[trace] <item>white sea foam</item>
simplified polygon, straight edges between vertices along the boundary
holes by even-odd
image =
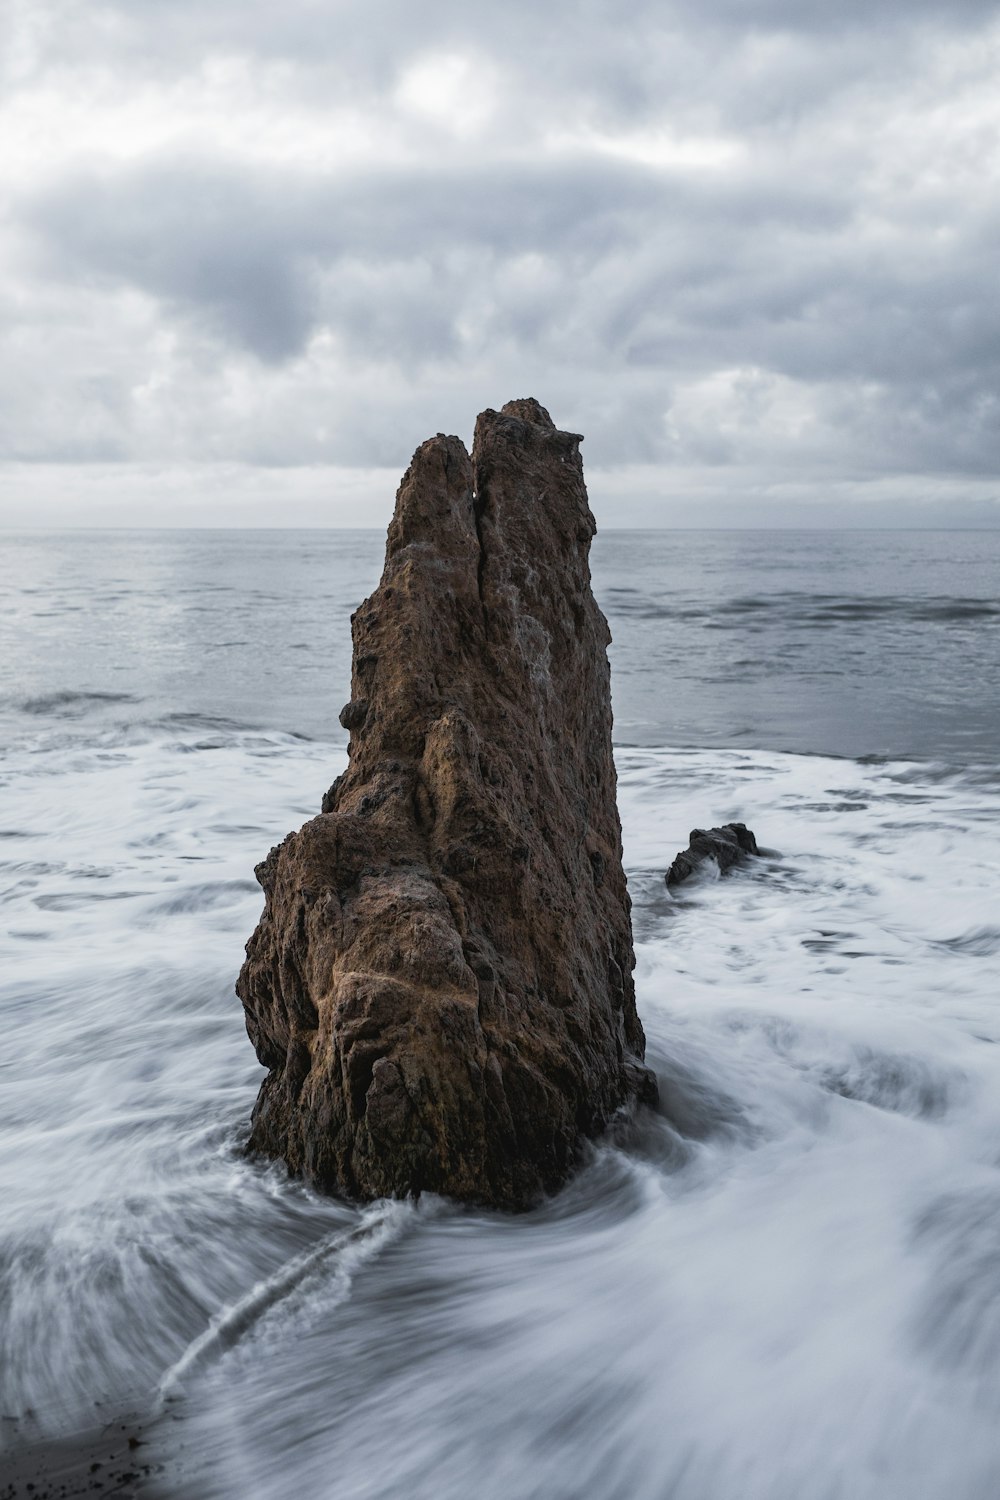
[[[3,1411],[58,1426],[100,1398],[136,1403],[172,1371],[191,1494],[273,1500],[290,1494],[584,1500],[993,1500],[1000,1485],[1000,1296],[1000,1062],[997,990],[1000,777],[991,767],[963,772],[741,751],[619,751],[620,792],[636,927],[639,1003],[664,1109],[599,1145],[563,1195],[519,1219],[403,1204],[386,1219],[324,1199],[239,1155],[259,1077],[231,985],[261,902],[249,872],[271,844],[316,809],[343,756],[339,749],[290,737],[184,725],[83,739],[36,737],[8,755],[0,775],[4,1063],[0,1109],[0,1395]],[[722,880],[705,874],[669,895],[661,874],[692,828],[735,817],[754,827],[765,855]]]
[[[332,1306],[349,1295],[355,1272],[369,1263],[403,1228],[416,1210],[411,1203],[385,1201],[365,1211],[356,1227],[325,1237],[318,1245],[293,1257],[289,1262],[256,1284],[249,1292],[214,1315],[206,1329],[194,1339],[160,1379],[155,1395],[158,1405],[180,1393],[195,1374],[223,1356],[241,1340],[247,1337],[273,1309],[280,1307],[287,1321],[293,1315],[292,1298],[322,1285],[324,1306],[331,1307],[330,1286],[336,1288]]]

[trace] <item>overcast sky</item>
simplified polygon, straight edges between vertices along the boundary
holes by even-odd
[[[0,524],[385,524],[400,473],[420,440],[441,429],[469,439],[477,410],[534,394],[562,426],[581,432],[593,503],[602,525],[1000,525],[1000,5],[967,0],[503,0],[3,0],[0,24]]]

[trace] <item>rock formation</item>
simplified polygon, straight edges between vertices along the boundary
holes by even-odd
[[[749,854],[755,855],[759,852],[753,832],[742,823],[736,822],[707,830],[695,829],[690,832],[688,849],[677,855],[666,872],[665,881],[669,887],[688,878],[706,858],[714,859],[723,873]]]
[[[438,435],[419,447],[399,488],[380,587],[354,614],[352,697],[340,716],[350,735],[348,768],[323,798],[322,813],[271,851],[256,871],[267,901],[237,986],[258,1058],[269,1070],[254,1111],[250,1145],[327,1189],[362,1198],[430,1190],[498,1207],[522,1208],[565,1181],[583,1137],[594,1136],[632,1096],[656,1097],[634,999],[632,941],[612,756],[607,624],[592,595],[587,555],[596,526],[588,505],[577,435],[559,431],[535,400],[519,400],[479,416],[471,459],[460,439]]]

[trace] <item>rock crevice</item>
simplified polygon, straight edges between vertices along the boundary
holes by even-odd
[[[587,552],[595,529],[584,486],[578,435],[559,432],[543,408],[528,399],[479,416],[471,457],[459,439],[440,434],[419,447],[399,489],[380,586],[353,616],[353,690],[340,720],[350,733],[349,766],[323,799],[322,813],[272,851],[257,871],[267,902],[238,983],[251,1037],[268,1072],[253,1116],[251,1145],[326,1188],[362,1198],[427,1190],[506,1207],[524,1207],[565,1180],[583,1137],[595,1134],[635,1092],[652,1092],[631,977],[634,961],[615,792],[606,625],[591,592]]]

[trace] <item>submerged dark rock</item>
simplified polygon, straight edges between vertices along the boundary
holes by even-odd
[[[688,849],[677,855],[666,872],[665,881],[669,887],[688,878],[706,858],[713,858],[718,864],[720,871],[724,872],[748,855],[757,855],[759,852],[754,834],[742,823],[731,823],[707,830],[695,829],[690,832]]]
[[[380,586],[353,616],[353,692],[340,720],[351,732],[348,767],[323,799],[323,812],[273,850],[256,870],[267,901],[237,986],[257,1055],[269,1070],[254,1111],[250,1145],[325,1188],[361,1198],[432,1190],[471,1201],[519,1209],[564,1182],[584,1137],[595,1135],[631,1096],[655,1097],[634,998],[632,941],[612,754],[607,625],[591,591],[588,555],[595,524],[587,502],[577,435],[558,431],[539,403],[524,399],[479,416],[471,459],[460,439],[439,435],[419,447],[399,489]]]

